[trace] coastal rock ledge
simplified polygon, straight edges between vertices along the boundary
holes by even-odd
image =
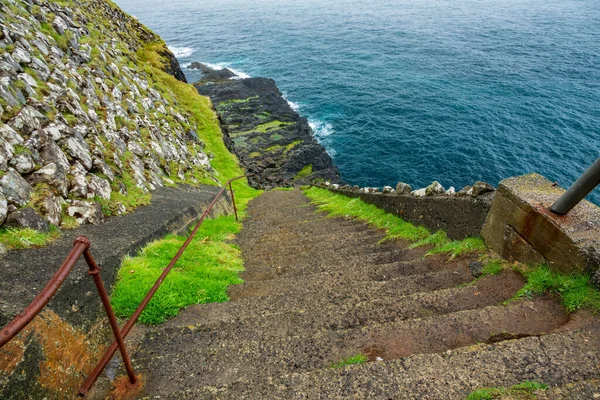
[[[307,120],[294,111],[278,89],[274,80],[265,78],[252,78],[240,79],[228,69],[216,71],[200,63],[194,63],[189,67],[199,69],[205,74],[200,81],[194,84],[200,94],[210,97],[220,118],[225,141],[231,151],[237,155],[245,170],[257,176],[248,180],[253,186],[267,189],[278,186],[286,186],[302,184],[323,180],[339,182],[339,172],[328,153],[315,139]]]

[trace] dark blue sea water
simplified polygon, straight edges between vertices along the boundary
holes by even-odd
[[[600,1],[596,0],[216,0],[116,0],[119,5],[162,36],[178,55],[182,64],[198,61],[229,67],[248,75],[273,77],[287,97],[312,124],[316,135],[340,168],[343,180],[359,185],[382,186],[404,181],[421,188],[435,179],[447,186],[461,187],[480,179],[496,185],[502,178],[537,171],[566,187],[600,155]],[[590,198],[600,204],[600,188]],[[197,79],[193,72],[186,71],[191,80]]]

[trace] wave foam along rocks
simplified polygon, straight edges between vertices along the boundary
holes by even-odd
[[[178,58],[183,58],[188,57],[192,55],[194,51],[194,48],[188,47],[182,47],[168,46],[168,49]]]

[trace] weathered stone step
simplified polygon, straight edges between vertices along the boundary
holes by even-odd
[[[264,302],[256,302],[252,304],[233,302],[222,304],[218,307],[211,305],[200,305],[165,323],[159,330],[177,335],[183,329],[200,330],[206,332],[214,332],[223,340],[235,339],[246,340],[269,336],[275,339],[283,337],[313,334],[320,330],[335,330],[400,321],[409,319],[430,317],[459,311],[496,305],[511,298],[523,285],[522,278],[513,272],[507,272],[506,275],[486,277],[469,286],[415,294],[407,296],[379,297],[375,294],[370,300],[358,302],[353,301],[335,305],[324,302],[306,302],[302,308],[290,308],[282,309],[277,306],[265,306]]]
[[[164,334],[156,330],[151,337],[145,339],[144,349],[135,357],[148,367],[147,376],[149,389],[162,392],[174,390],[173,381],[164,382],[154,372],[163,365],[176,366],[185,372],[186,376],[194,376],[193,385],[219,385],[231,383],[241,379],[252,379],[328,367],[332,363],[357,354],[367,354],[373,361],[377,357],[387,360],[418,354],[438,353],[483,342],[492,342],[547,333],[563,325],[568,320],[561,305],[551,299],[540,299],[533,301],[524,301],[506,306],[493,306],[482,309],[462,311],[424,319],[417,319],[345,330],[319,332],[313,336],[284,337],[274,340],[270,337],[247,341],[235,339],[225,340],[217,334],[193,330],[183,331],[180,335]],[[190,382],[183,387],[190,388]]]
[[[390,242],[380,243],[382,237],[375,235],[364,234],[366,235],[341,237],[337,240],[332,240],[330,236],[326,237],[319,241],[307,241],[303,242],[296,240],[286,240],[283,238],[274,243],[265,244],[264,241],[245,246],[244,251],[244,257],[250,260],[268,259],[268,257],[279,258],[283,257],[285,259],[291,255],[300,255],[318,252],[350,252],[350,255],[360,254],[360,249],[364,249],[365,252],[379,251],[399,248],[398,244]]]
[[[248,280],[242,284],[230,287],[229,296],[233,299],[252,296],[252,293],[257,293],[261,296],[269,296],[296,292],[301,288],[316,291],[323,289],[334,290],[339,286],[371,281],[382,281],[440,271],[453,271],[467,268],[467,261],[459,261],[448,263],[437,261],[423,261],[419,259],[415,260],[385,264],[332,265],[322,272],[312,272],[301,269],[297,269],[274,279]]]
[[[358,221],[335,218],[327,218],[319,217],[308,221],[291,223],[277,223],[273,222],[265,223],[252,222],[244,223],[244,228],[238,237],[250,239],[255,238],[260,238],[264,236],[275,236],[281,234],[295,234],[301,237],[330,233],[332,229],[339,230],[346,232],[358,232],[376,229]]]
[[[253,380],[245,378],[225,386],[214,382],[205,387],[193,387],[181,390],[186,384],[183,377],[175,377],[172,387],[179,387],[171,392],[164,390],[161,398],[172,399],[330,399],[334,398],[373,399],[417,399],[462,400],[475,390],[484,387],[509,387],[527,380],[542,382],[552,386],[562,387],[550,390],[548,399],[593,399],[598,390],[597,382],[600,377],[600,322],[596,316],[594,322],[580,329],[551,334],[538,337],[534,336],[491,344],[481,344],[457,349],[438,354],[423,354],[401,359],[348,366],[340,369],[325,368],[308,372],[290,374]]]
[[[390,242],[384,245],[370,245],[357,250],[349,249],[347,254],[345,251],[309,251],[305,253],[292,253],[286,258],[282,256],[273,256],[265,255],[261,258],[254,257],[250,259],[246,259],[245,266],[248,272],[261,270],[265,268],[274,268],[278,271],[283,271],[300,270],[304,273],[313,273],[319,271],[327,271],[324,267],[339,264],[345,265],[370,264],[386,264],[417,259],[424,256],[428,249],[424,247],[410,250],[406,248],[401,248],[401,244]]]
[[[281,266],[276,264],[272,266],[260,267],[254,267],[240,274],[247,284],[257,281],[261,281],[286,278],[290,279],[296,277],[295,282],[303,282],[305,277],[310,281],[315,275],[330,274],[352,282],[371,280],[386,280],[411,275],[439,270],[450,270],[460,265],[467,266],[469,261],[460,259],[449,262],[446,255],[440,255],[424,257],[426,249],[404,249],[403,254],[404,261],[399,261],[388,263],[366,262],[360,259],[343,263],[335,262],[330,264],[324,263],[314,265],[305,263]]]
[[[293,302],[301,304],[318,297],[326,297],[334,304],[348,298],[368,300],[374,293],[389,296],[398,296],[421,292],[437,290],[456,286],[469,282],[474,278],[466,266],[451,270],[438,271],[408,276],[381,281],[369,281],[350,283],[346,285],[330,287],[326,285],[314,286],[297,286],[294,291],[286,293],[280,301],[285,302]],[[232,301],[250,297],[273,296],[277,290],[266,285],[261,287],[256,286],[244,287],[244,285],[230,286],[229,295]]]

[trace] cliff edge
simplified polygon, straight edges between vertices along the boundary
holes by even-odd
[[[316,141],[306,118],[301,117],[287,102],[278,88],[274,80],[265,78],[251,78],[241,79],[229,70],[225,69],[217,71],[199,63],[193,63],[190,67],[200,69],[204,75],[200,81],[194,84],[200,94],[210,97],[220,118],[225,140],[230,150],[236,153],[241,163],[247,171],[257,176],[250,179],[253,186],[267,188],[303,184],[323,180],[339,182],[339,172],[325,148]]]

